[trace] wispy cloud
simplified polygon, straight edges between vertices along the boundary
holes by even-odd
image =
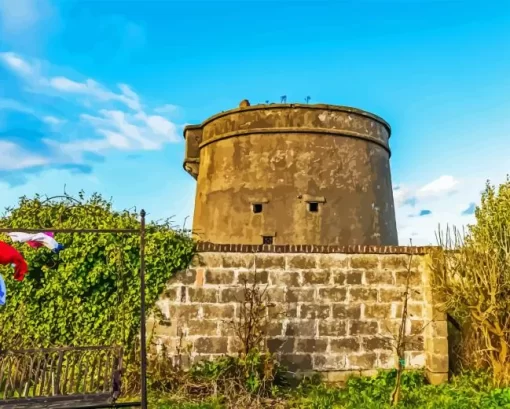
[[[116,92],[92,78],[81,79],[60,75],[50,75],[57,69],[47,62],[28,59],[14,52],[2,52],[0,56],[0,62],[26,86],[25,91],[32,95],[40,95],[61,102],[67,101],[59,115],[42,108],[38,105],[31,106],[13,99],[0,99],[0,109],[33,116],[37,118],[30,131],[24,122],[18,119],[18,127],[8,129],[12,121],[0,125],[0,141],[5,144],[2,153],[9,156],[9,161],[5,161],[2,168],[33,169],[44,165],[67,166],[74,164],[78,166],[90,164],[90,155],[105,155],[110,151],[128,151],[159,150],[166,144],[180,141],[177,132],[179,126],[160,115],[153,115],[146,112],[139,95],[128,84],[118,83]],[[33,145],[36,141],[43,144],[46,154],[31,155],[26,153],[39,151],[26,144]],[[32,132],[38,119],[40,125],[36,132]],[[96,137],[91,137],[91,129]]]
[[[477,200],[481,181],[465,180],[458,179],[452,175],[443,175],[421,185],[413,186],[396,184],[394,191],[394,196],[399,236],[400,242],[405,243],[412,237],[415,244],[436,244],[434,238],[439,225],[453,224],[460,228],[473,221],[467,213],[461,218],[461,213],[467,203]],[[416,211],[416,206],[421,207]]]
[[[432,197],[439,197],[445,194],[450,194],[454,193],[459,181],[452,176],[448,175],[444,175],[424,186],[419,189],[416,193],[417,198],[420,199]]]
[[[179,109],[180,108],[176,105],[170,104],[165,104],[165,105],[158,107],[157,106],[154,110],[154,112],[162,114],[172,114],[176,113]]]
[[[25,150],[17,144],[7,141],[0,140],[0,170],[19,170],[32,167],[46,165],[49,163],[49,159],[31,153]]]
[[[60,119],[50,115],[42,117],[43,121],[51,125],[58,125],[63,123],[66,122],[64,119]]]

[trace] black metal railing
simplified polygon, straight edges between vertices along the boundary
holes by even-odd
[[[8,401],[22,399],[37,400],[43,398],[92,395],[98,395],[111,396],[113,392],[113,377],[116,371],[121,370],[122,360],[122,348],[115,346],[106,347],[102,346],[95,347],[73,347],[4,351],[0,352],[0,401]]]

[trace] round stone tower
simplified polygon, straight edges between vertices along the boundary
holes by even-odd
[[[340,106],[317,104],[268,104],[251,106],[245,99],[238,108],[214,115],[200,124],[185,127],[186,150],[184,167],[197,181],[193,229],[199,240],[222,244],[398,245],[389,161],[390,155],[389,143],[390,127],[383,119],[362,110]]]

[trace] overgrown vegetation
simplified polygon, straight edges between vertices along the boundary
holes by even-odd
[[[133,350],[140,323],[139,272],[140,259],[139,254],[140,236],[135,234],[56,233],[56,240],[64,244],[65,250],[57,255],[45,248],[33,249],[25,244],[13,245],[21,251],[29,266],[29,273],[21,283],[12,279],[12,267],[0,265],[0,271],[5,278],[8,292],[7,304],[0,310],[0,348],[10,348],[56,346],[103,345],[120,344]],[[140,228],[139,216],[135,210],[114,211],[111,203],[96,193],[87,199],[81,192],[79,203],[66,196],[53,201],[38,195],[33,198],[22,197],[16,207],[10,208],[0,220],[0,226],[4,228],[26,228],[93,229]],[[186,232],[173,230],[168,220],[157,224],[147,223],[146,257],[147,305],[152,307],[173,273],[187,266],[193,254],[194,244]],[[6,235],[0,239],[10,242]]]
[[[460,341],[456,349],[462,368],[490,370],[495,384],[508,386],[510,382],[510,178],[505,182],[497,188],[488,182],[481,198],[481,204],[475,210],[476,223],[468,228],[467,232],[461,234],[456,230],[440,233],[439,237],[442,248],[433,255],[434,289],[442,298],[444,308],[459,325],[461,332]]]
[[[265,333],[271,304],[263,287],[255,284],[245,287],[238,320],[232,323],[232,329],[239,341],[239,356],[195,363],[190,370],[169,360],[165,350],[149,364],[151,408],[204,409],[236,408],[363,409],[415,408],[420,409],[489,409],[510,408],[510,358],[510,179],[497,189],[488,183],[476,213],[476,222],[464,235],[454,230],[439,235],[441,248],[432,254],[434,290],[443,300],[443,307],[461,326],[460,343],[455,347],[463,369],[446,384],[438,386],[428,385],[423,373],[405,370],[403,362],[407,342],[413,342],[405,336],[409,282],[406,286],[402,323],[394,345],[400,362],[397,369],[381,373],[375,377],[351,378],[343,388],[328,385],[315,378],[305,380],[293,388],[288,384],[285,368],[281,367],[276,356],[268,352],[265,343]],[[67,247],[58,257],[45,249],[35,250],[23,245],[23,252],[30,267],[30,273],[22,284],[13,281],[6,266],[1,271],[6,278],[9,293],[8,304],[1,310],[0,346],[90,345],[120,343],[126,345],[131,352],[124,391],[136,393],[138,386],[136,339],[139,326],[138,271],[139,261],[139,237],[123,235],[63,234],[56,238]],[[139,228],[138,215],[133,211],[114,212],[110,204],[97,194],[77,205],[70,201],[46,202],[39,196],[33,199],[21,198],[17,208],[9,210],[0,221],[1,227],[114,228]],[[166,222],[159,225],[149,224],[147,238],[147,302],[152,306],[173,273],[186,267],[193,256],[193,244],[186,232],[176,231]],[[183,356],[179,364],[192,358]]]
[[[278,388],[270,398],[254,398],[250,400],[243,395],[236,395],[221,393],[198,397],[190,396],[185,398],[174,395],[166,397],[161,395],[153,396],[150,407],[161,409],[229,409],[233,408],[316,409],[388,409],[392,408],[409,409],[501,409],[510,408],[510,389],[495,387],[485,373],[471,373],[455,377],[447,384],[436,386],[428,385],[422,372],[405,371],[401,379],[402,398],[396,406],[391,406],[390,399],[397,377],[397,370],[392,370],[373,377],[354,377],[349,379],[344,388],[326,384],[317,379],[307,379],[296,388]]]

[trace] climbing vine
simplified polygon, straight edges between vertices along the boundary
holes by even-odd
[[[140,237],[136,234],[57,233],[54,238],[66,247],[58,255],[45,248],[33,249],[25,244],[14,245],[23,255],[29,266],[29,273],[21,283],[13,280],[13,269],[9,266],[0,266],[0,271],[6,282],[8,298],[6,305],[0,307],[0,349],[7,348],[122,344],[129,347],[138,334],[140,322],[139,273],[140,258],[139,253]],[[80,192],[80,202],[65,197],[57,201],[49,201],[39,194],[32,198],[22,197],[16,207],[8,209],[0,221],[0,227],[10,228],[111,229],[140,228],[138,213],[134,210],[115,211],[111,203],[98,194],[94,194],[87,198]],[[147,223],[146,246],[146,299],[149,313],[168,281],[174,273],[186,267],[193,256],[194,243],[186,232],[172,229],[169,220],[159,224]],[[6,235],[0,234],[0,239],[12,244]]]

